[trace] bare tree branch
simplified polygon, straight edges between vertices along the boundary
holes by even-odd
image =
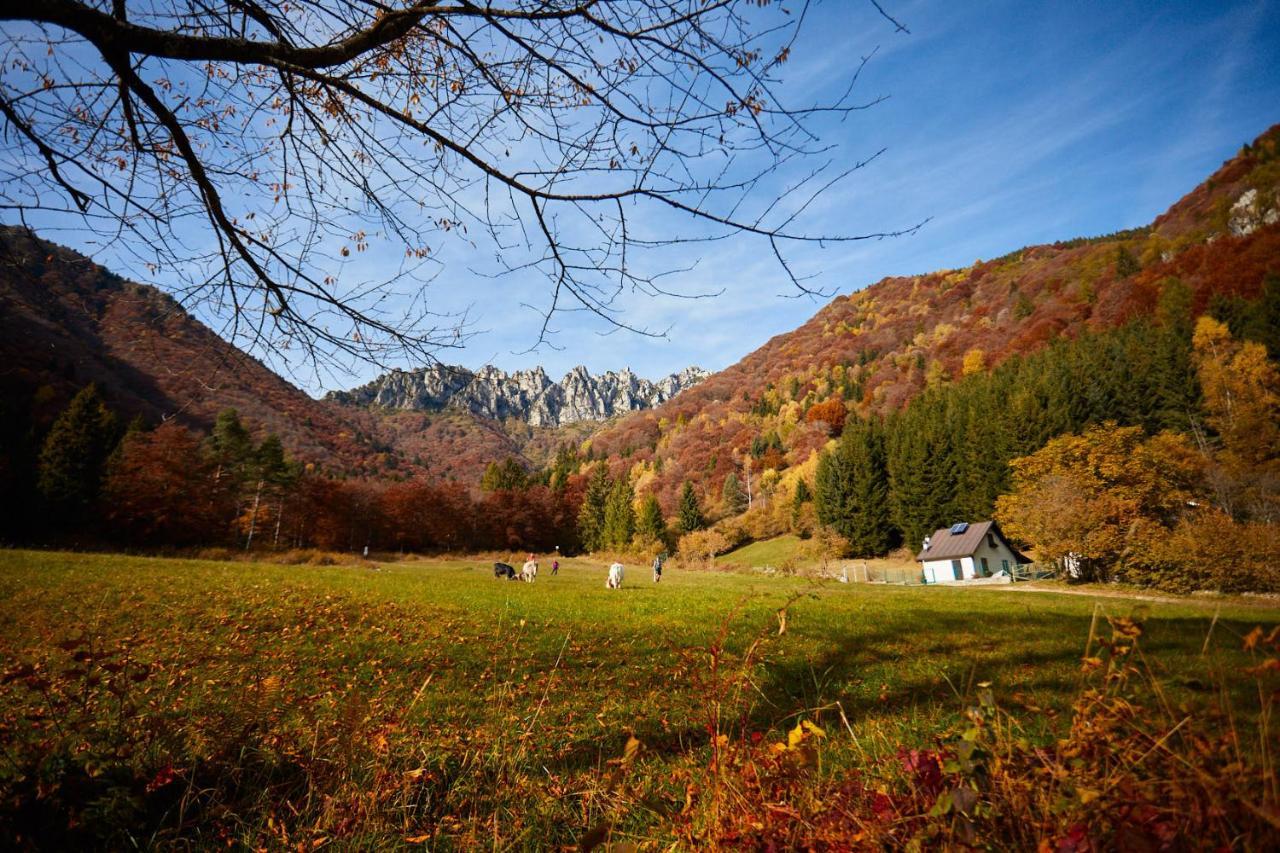
[[[466,340],[466,318],[436,311],[427,292],[452,244],[492,251],[500,275],[545,275],[548,287],[535,346],[551,342],[557,312],[589,311],[611,328],[661,336],[626,319],[617,300],[623,293],[700,298],[669,283],[689,263],[662,259],[662,249],[739,237],[766,242],[780,275],[801,294],[821,294],[796,273],[786,247],[873,239],[907,233],[919,225],[855,234],[817,232],[804,221],[814,200],[878,155],[844,166],[808,121],[818,115],[850,115],[883,99],[850,100],[866,60],[850,66],[847,87],[834,102],[790,104],[777,93],[809,10],[750,0],[512,0],[506,2],[270,0],[0,0],[0,19],[9,22],[0,38],[0,119],[11,148],[0,161],[0,211],[24,222],[29,214],[72,216],[165,276],[177,296],[225,318],[224,334],[254,349],[301,352],[313,362],[416,360]],[[405,259],[390,280],[368,280],[354,260],[375,246]],[[908,30],[872,0],[869,16]]]

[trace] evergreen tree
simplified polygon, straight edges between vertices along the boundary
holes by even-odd
[[[686,480],[683,485],[678,508],[677,518],[679,532],[685,534],[703,529],[706,525],[705,518],[691,482]]]
[[[1135,274],[1141,270],[1141,266],[1137,258],[1124,246],[1122,245],[1116,248],[1115,259],[1115,269],[1117,277],[1122,279],[1127,278]]]
[[[523,466],[513,457],[509,457],[500,463],[492,462],[487,466],[481,480],[481,489],[489,492],[498,491],[517,491],[526,488],[529,484],[529,474]]]
[[[1165,429],[1189,431],[1201,401],[1201,392],[1192,356],[1191,338],[1194,326],[1193,293],[1189,286],[1176,277],[1164,280],[1156,316],[1158,327],[1153,332],[1155,339],[1148,348],[1152,359],[1151,381],[1153,405],[1151,416],[1142,422],[1149,433]]]
[[[667,531],[660,504],[656,496],[650,492],[642,501],[636,524],[636,532],[641,538],[665,541]]]
[[[735,473],[731,472],[725,478],[722,489],[722,500],[727,515],[738,515],[746,510],[748,501],[746,496]]]
[[[629,545],[634,534],[636,525],[636,517],[634,507],[634,493],[628,477],[623,475],[614,482],[606,501],[602,539],[606,545],[616,548],[624,548]]]
[[[247,430],[242,423],[235,409],[229,408],[219,413],[210,437],[211,452],[216,464],[215,481],[229,480],[237,488],[248,476],[248,469],[254,449],[252,440]]]
[[[603,534],[605,525],[605,511],[611,487],[606,463],[599,463],[594,466],[585,491],[578,518],[578,535],[583,548],[587,551],[595,551],[604,546]]]
[[[96,500],[100,490],[105,463],[118,438],[116,417],[107,410],[94,385],[90,384],[79,392],[54,422],[40,453],[37,486],[40,495],[59,516],[58,522],[77,523]]]
[[[1234,336],[1263,344],[1272,359],[1280,360],[1280,273],[1270,271],[1263,279],[1262,291],[1258,299],[1247,302],[1247,307],[1238,326],[1232,326],[1231,330]]]
[[[926,535],[947,522],[953,514],[953,498],[955,493],[954,462],[951,443],[947,440],[943,418],[943,402],[937,394],[920,398],[929,405],[912,406],[897,419],[890,431],[894,438],[894,449],[889,455],[890,490],[894,524],[903,534],[909,547],[917,547]]]
[[[567,483],[570,476],[577,471],[579,463],[578,453],[567,442],[559,447],[548,478],[549,485],[556,490],[563,489]]]
[[[888,478],[883,428],[879,420],[849,420],[839,443],[833,452],[823,453],[819,460],[815,499],[818,520],[847,540],[850,553],[860,556],[877,556],[886,553],[892,545],[893,531],[888,498]]]
[[[797,481],[792,500],[790,519],[790,525],[793,532],[805,534],[805,506],[813,500],[813,495],[807,482],[802,478]]]
[[[296,478],[298,469],[286,457],[280,439],[273,433],[268,435],[254,451],[250,459],[248,471],[253,493],[245,518],[246,550],[250,548],[262,521],[270,521],[272,508],[278,525],[281,511],[283,494]]]

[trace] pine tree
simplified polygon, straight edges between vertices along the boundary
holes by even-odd
[[[529,472],[513,457],[509,457],[501,462],[491,462],[486,468],[481,480],[481,489],[488,492],[499,491],[516,491],[526,488],[530,483]]]
[[[569,478],[578,469],[579,457],[571,445],[566,443],[559,446],[548,480],[549,484],[554,490],[561,490],[566,486]]]
[[[604,546],[603,535],[605,523],[605,510],[611,486],[606,463],[599,463],[594,466],[585,491],[578,518],[578,530],[579,540],[586,551],[595,551]]]
[[[790,518],[790,527],[793,532],[803,535],[807,533],[807,527],[805,515],[806,505],[812,502],[813,498],[812,492],[806,480],[801,477],[797,482],[792,498]]]
[[[684,534],[703,529],[706,525],[705,518],[691,482],[685,480],[680,497],[677,516],[679,532]]]
[[[251,456],[248,473],[253,487],[253,493],[246,519],[246,551],[250,548],[259,526],[259,518],[274,502],[276,507],[277,530],[282,508],[280,500],[283,492],[296,476],[296,469],[286,457],[280,439],[274,433],[268,435]]]
[[[722,489],[722,500],[726,514],[731,516],[740,514],[747,509],[747,496],[743,490],[735,473],[731,472],[725,478]]]
[[[889,433],[894,436],[894,447],[889,456],[890,492],[894,523],[911,547],[918,546],[924,536],[948,521],[953,514],[953,497],[955,493],[954,466],[951,443],[946,438],[942,416],[942,400],[934,395],[925,395],[922,405],[910,407],[894,424]]]
[[[1155,340],[1147,345],[1152,363],[1150,388],[1147,395],[1153,403],[1150,417],[1142,423],[1150,433],[1165,429],[1189,431],[1201,401],[1201,391],[1193,362],[1191,340],[1194,327],[1194,295],[1192,289],[1180,279],[1168,278],[1163,283],[1156,315],[1158,327],[1152,331]],[[1118,371],[1124,370],[1124,365],[1118,365]]]
[[[1262,344],[1272,359],[1280,360],[1280,273],[1272,271],[1264,277],[1261,294],[1252,307],[1245,327],[1242,332],[1242,337]]]
[[[664,541],[666,537],[666,525],[662,513],[661,506],[656,496],[650,493],[643,499],[636,524],[636,532],[641,538]]]
[[[629,480],[624,474],[615,481],[609,493],[605,508],[604,523],[602,538],[606,545],[615,548],[624,548],[629,545],[634,534],[636,525],[636,517],[634,507],[634,494]]]
[[[864,421],[856,418],[850,420],[835,450],[820,456],[816,484],[815,504],[819,521],[847,540],[850,553],[859,556],[877,556],[886,553],[892,545],[893,531],[888,498],[888,479],[883,428],[878,420]]]
[[[221,481],[225,478],[230,480],[234,488],[239,486],[246,479],[254,448],[251,437],[241,421],[236,410],[232,408],[224,410],[218,414],[210,439],[211,452],[216,464],[215,480]]]
[[[1122,245],[1116,248],[1115,259],[1115,271],[1118,278],[1127,278],[1141,271],[1141,266],[1137,258],[1124,246]]]
[[[100,490],[105,463],[116,442],[118,432],[116,418],[106,409],[94,385],[90,384],[79,392],[54,422],[40,453],[37,486],[39,492],[51,509],[61,516],[57,521],[78,522],[96,500]]]

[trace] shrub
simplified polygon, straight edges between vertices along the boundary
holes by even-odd
[[[732,548],[732,542],[724,533],[717,529],[709,529],[686,534],[679,539],[679,553],[682,559],[689,563],[705,561],[708,569],[714,569],[714,559],[719,554],[724,553]]]
[[[1185,519],[1171,532],[1153,537],[1125,566],[1122,576],[1124,580],[1176,592],[1207,590],[1228,593],[1280,591],[1280,546],[1274,527],[1256,522],[1239,522],[1222,512],[1211,508],[1207,508]]]

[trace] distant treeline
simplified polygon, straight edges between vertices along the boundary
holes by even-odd
[[[138,419],[124,428],[91,384],[79,392],[42,435],[12,405],[0,414],[0,483],[7,507],[0,525],[0,536],[10,544],[109,546],[149,549],[198,546],[250,548],[316,548],[334,550],[456,551],[494,549],[576,550],[576,523],[584,477],[561,477],[553,486],[523,481],[513,488],[495,488],[478,497],[459,483],[390,482],[329,478],[290,460],[275,434],[256,442],[234,409],[222,412],[207,435],[170,421],[152,428]]]

